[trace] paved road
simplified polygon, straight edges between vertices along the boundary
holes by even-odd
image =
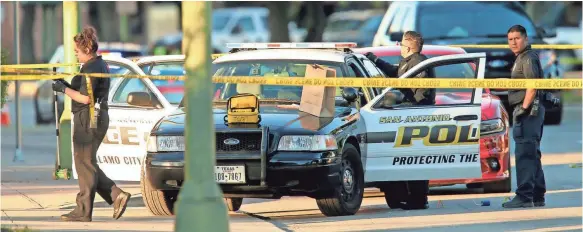
[[[545,127],[544,137],[542,147],[548,188],[547,207],[525,210],[508,210],[500,207],[504,198],[513,194],[483,194],[478,190],[468,190],[463,186],[433,188],[430,197],[430,209],[421,211],[389,210],[381,195],[373,189],[369,191],[361,209],[357,215],[344,217],[326,218],[319,212],[314,200],[302,197],[287,197],[280,200],[246,199],[239,213],[230,213],[231,231],[319,231],[406,230],[457,231],[484,230],[581,230],[582,202],[582,189],[581,168],[571,168],[568,164],[581,163],[582,139],[581,105],[567,106],[563,125]],[[24,100],[23,105],[23,150],[27,162],[19,164],[11,162],[15,144],[14,128],[2,128],[1,134],[2,182],[2,224],[25,225],[44,231],[173,231],[174,217],[158,217],[150,215],[143,205],[138,184],[121,182],[121,186],[134,195],[129,208],[123,218],[113,223],[111,217],[112,210],[97,197],[93,223],[72,223],[60,222],[58,216],[72,209],[76,193],[76,181],[53,181],[50,174],[54,160],[55,144],[54,125],[34,127],[32,108],[32,102]],[[491,200],[491,206],[477,206],[481,200]],[[443,207],[438,206],[438,201],[443,202]]]

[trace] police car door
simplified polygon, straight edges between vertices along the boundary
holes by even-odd
[[[361,115],[365,122],[367,131],[365,140],[367,144],[366,181],[421,180],[468,178],[482,177],[479,150],[481,107],[482,89],[437,89],[436,105],[428,106],[417,106],[393,105],[389,107],[383,106],[384,93],[392,88],[386,88],[382,94],[378,95],[368,104],[361,108]],[[421,63],[399,78],[406,78],[416,75],[427,67],[446,68],[450,65],[467,65],[467,69],[456,77],[450,76],[437,78],[456,78],[483,79],[485,66],[485,53],[440,56],[429,59]],[[472,61],[478,67],[475,71],[467,63]]]

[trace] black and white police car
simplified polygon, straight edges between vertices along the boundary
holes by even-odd
[[[384,100],[387,96],[399,91],[392,88],[359,87],[337,88],[334,117],[317,117],[293,108],[300,102],[303,86],[262,85],[225,83],[216,87],[213,113],[215,122],[216,160],[215,177],[223,192],[230,210],[235,211],[241,206],[243,198],[279,198],[283,196],[307,196],[315,199],[322,213],[328,216],[353,215],[360,209],[365,187],[375,187],[384,192],[389,208],[403,200],[400,192],[407,182],[412,191],[418,180],[482,177],[479,148],[482,89],[459,89],[460,93],[438,88],[437,93],[441,103],[433,106],[410,106]],[[353,53],[354,43],[261,43],[257,44],[232,44],[229,48],[244,49],[221,56],[213,62],[214,76],[249,76],[279,78],[303,78],[307,65],[315,64],[336,70],[336,78],[350,77],[367,78],[386,76],[372,62],[362,55]],[[132,170],[131,176],[141,173],[143,201],[154,215],[172,215],[177,193],[183,183],[185,110],[181,104],[177,108],[157,121],[149,134],[143,170]],[[231,97],[241,93],[254,94],[259,98],[261,120],[257,125],[241,127],[225,123],[226,101]],[[473,62],[477,68],[474,74],[455,78],[483,79],[486,54],[482,53],[441,56],[429,59],[417,65],[399,78],[411,78],[426,68]],[[134,93],[134,100],[144,105],[153,104],[146,94]],[[409,203],[418,203],[426,193],[413,192]],[[147,110],[136,107],[133,116]],[[141,143],[142,135],[132,142]],[[460,98],[458,94],[473,96]]]

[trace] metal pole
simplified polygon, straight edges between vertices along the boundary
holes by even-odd
[[[176,205],[176,214],[175,231],[200,231],[229,232],[228,216],[222,193],[214,178],[215,156],[215,131],[212,113],[212,98],[211,65],[210,32],[211,22],[210,17],[211,3],[202,1],[182,1],[183,50],[186,56],[185,65],[186,74],[185,87],[186,110],[185,133],[185,164],[184,168],[185,180],[181,188]]]
[[[71,109],[71,99],[67,95],[63,94],[62,95],[64,106],[59,122],[58,151],[59,158],[56,160],[58,169],[55,171],[59,178],[69,179],[64,175],[66,172],[68,177],[68,171],[72,171],[73,166],[72,135],[71,128],[72,124]],[[76,63],[76,60],[74,52],[74,43],[73,38],[79,30],[78,11],[78,1],[62,1],[63,27],[63,39],[64,59],[63,63],[69,64]],[[78,71],[78,66],[68,66],[63,68],[66,73],[73,73]],[[70,84],[73,77],[73,76],[65,78]]]
[[[20,81],[15,81],[15,94],[16,124],[16,149],[15,154],[13,158],[13,162],[24,162],[24,157],[22,153],[22,147],[21,120],[20,97]],[[20,7],[20,2],[16,1],[14,3],[14,7],[15,15],[14,13],[15,45],[16,64],[20,64],[20,29],[19,25]]]

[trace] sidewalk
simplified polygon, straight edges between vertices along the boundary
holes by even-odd
[[[89,223],[60,222],[60,215],[67,213],[75,207],[75,199],[78,192],[78,185],[77,180],[52,180],[52,174],[54,162],[54,151],[40,140],[38,146],[24,147],[25,153],[25,163],[13,163],[12,159],[14,152],[14,147],[7,141],[2,141],[2,169],[1,196],[0,205],[2,211],[1,222],[3,227],[13,227],[22,228],[26,226],[30,229],[38,231],[174,231],[175,216],[153,216],[144,205],[141,195],[139,183],[128,183],[118,182],[119,187],[132,194],[128,207],[123,217],[118,220],[112,218],[113,209],[97,194],[95,198],[93,222]],[[271,223],[252,217],[243,213],[229,213],[231,231],[281,231]]]

